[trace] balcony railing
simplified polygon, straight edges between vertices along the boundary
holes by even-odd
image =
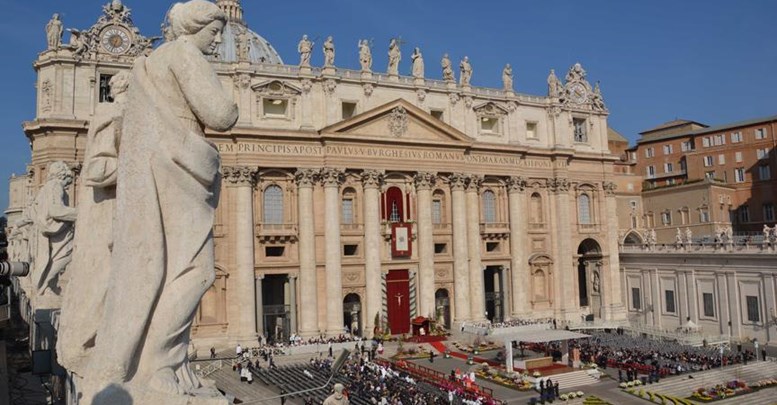
[[[449,223],[437,223],[432,225],[435,233],[440,233],[451,232],[452,228],[451,224]]]
[[[341,233],[346,234],[360,234],[364,232],[364,225],[362,224],[353,223],[351,224],[347,224],[343,223],[342,225],[341,223]]]
[[[532,230],[537,231],[541,231],[546,229],[546,224],[544,223],[529,223],[529,229]]]
[[[275,240],[296,239],[298,230],[296,224],[289,223],[273,224],[262,223],[256,225],[256,236],[261,239],[265,240]]]
[[[578,226],[579,232],[584,233],[591,233],[598,232],[599,228],[599,225],[595,223],[579,223]]]

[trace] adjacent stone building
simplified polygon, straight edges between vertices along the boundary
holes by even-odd
[[[548,317],[577,322],[585,315],[608,320],[625,319],[618,258],[617,185],[619,157],[610,151],[606,109],[598,86],[592,88],[580,63],[571,67],[563,84],[552,72],[548,79],[549,95],[528,95],[513,91],[511,72],[505,69],[504,89],[488,89],[454,81],[423,78],[423,68],[414,64],[414,77],[372,71],[369,67],[356,70],[333,65],[322,68],[310,66],[309,45],[300,42],[301,64],[285,64],[271,44],[246,26],[240,0],[218,0],[230,20],[213,64],[224,86],[231,89],[240,108],[240,121],[231,132],[207,134],[222,154],[223,187],[213,231],[216,239],[216,282],[203,299],[193,331],[194,338],[207,344],[253,342],[261,334],[271,337],[337,335],[348,329],[370,337],[378,327],[396,333],[408,332],[411,317],[426,316],[449,326],[458,321]],[[115,1],[105,7],[98,22],[66,45],[54,44],[33,63],[38,75],[36,117],[23,125],[33,149],[28,176],[12,181],[10,214],[20,213],[46,177],[46,164],[63,159],[78,173],[90,120],[97,104],[112,102],[108,81],[117,72],[128,69],[136,58],[151,51],[155,38],[143,36],[131,23],[129,7]],[[78,203],[77,183],[69,188],[72,200]]]

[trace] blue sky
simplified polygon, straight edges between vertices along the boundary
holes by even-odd
[[[409,75],[411,47],[420,46],[425,56],[428,77],[440,78],[439,59],[447,51],[454,63],[467,54],[474,68],[473,86],[501,87],[501,70],[506,62],[513,66],[516,90],[531,94],[545,94],[547,72],[553,67],[562,78],[569,66],[581,61],[591,82],[599,81],[610,112],[609,123],[633,142],[638,132],[679,117],[712,125],[777,114],[777,0],[540,1],[382,0],[306,0],[284,1],[243,0],[245,15],[250,27],[272,43],[287,64],[297,63],[296,44],[303,33],[317,39],[333,34],[337,48],[337,66],[358,68],[357,39],[374,39],[374,70],[385,70],[388,39],[400,35],[405,42],[400,72]],[[13,173],[23,173],[30,158],[29,145],[21,129],[21,122],[34,118],[35,75],[31,64],[45,47],[44,27],[53,12],[60,12],[66,27],[87,28],[99,17],[104,0],[0,0],[0,48],[4,54],[0,73],[0,211],[8,205],[7,178]],[[171,2],[164,0],[125,0],[143,34],[158,35],[161,21]],[[319,39],[312,63],[322,64]]]

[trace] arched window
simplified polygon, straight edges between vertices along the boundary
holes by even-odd
[[[483,217],[485,223],[496,223],[496,197],[493,191],[487,189],[483,194]]]
[[[263,224],[282,224],[284,221],[283,194],[282,187],[275,185],[271,185],[265,189],[263,197]]]
[[[579,223],[582,224],[592,224],[591,214],[591,210],[590,197],[586,194],[582,194],[578,197],[578,201]]]
[[[531,223],[538,224],[544,223],[543,217],[542,204],[542,198],[538,193],[534,193],[531,197],[531,218],[530,216]]]
[[[391,222],[401,222],[405,221],[404,212],[404,194],[400,188],[396,187],[391,187],[384,193],[384,201],[386,209],[385,212],[387,216],[383,218]]]
[[[439,190],[433,194],[432,205],[432,224],[442,224],[444,217],[444,193]]]
[[[355,198],[356,194],[354,188],[346,188],[343,193],[341,204],[341,220],[342,224],[355,224]]]

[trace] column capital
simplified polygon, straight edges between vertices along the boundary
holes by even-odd
[[[364,188],[380,188],[384,183],[384,172],[377,170],[366,170],[361,173],[361,180]]]
[[[479,190],[482,184],[484,179],[483,176],[477,175],[469,175],[467,179],[467,184],[466,191],[469,192],[475,192],[475,193],[479,192]]]
[[[253,187],[256,183],[257,179],[258,168],[245,166],[223,166],[221,170],[224,178],[230,184],[238,186],[249,186]]]
[[[467,183],[467,175],[460,173],[452,173],[449,177],[449,182],[451,190],[465,190]]]
[[[601,184],[606,195],[607,196],[614,196],[616,192],[617,188],[617,186],[614,182],[608,181],[606,181]]]
[[[255,275],[255,280],[259,280],[260,281],[264,279],[265,277],[265,275],[263,274],[257,274],[259,275]]]
[[[417,190],[429,190],[436,185],[436,173],[426,172],[419,172],[415,174],[414,179],[415,186]]]
[[[290,282],[294,282],[297,278],[298,276],[295,274],[290,274],[288,275],[288,279]]]
[[[320,173],[320,179],[322,184],[326,187],[339,187],[343,183],[345,179],[344,170],[337,168],[323,168]]]
[[[295,180],[298,187],[313,187],[319,176],[319,171],[315,169],[298,169],[295,173]]]
[[[513,176],[506,179],[506,183],[508,187],[508,192],[512,193],[513,192],[522,192],[526,189],[527,181],[523,176]]]
[[[562,178],[559,177],[555,178],[551,178],[546,180],[546,187],[551,191],[555,193],[559,193],[568,192],[570,187],[570,181],[566,178]]]

